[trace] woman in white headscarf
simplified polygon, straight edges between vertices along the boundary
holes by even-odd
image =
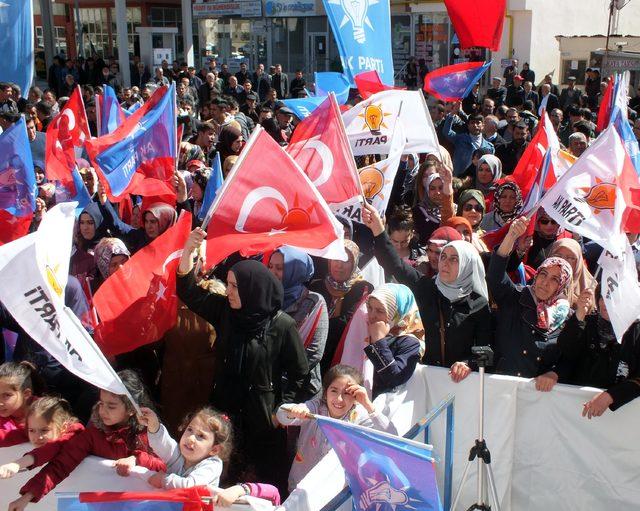
[[[466,241],[456,240],[445,245],[440,256],[439,265],[439,272],[435,279],[435,283],[438,290],[449,302],[454,303],[467,299],[472,293],[488,302],[488,294],[484,266],[481,258],[476,248]],[[450,372],[453,381],[460,382],[471,372],[471,368],[468,361],[457,361],[452,364]]]

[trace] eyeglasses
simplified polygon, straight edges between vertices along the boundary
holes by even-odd
[[[469,203],[465,203],[463,207],[463,211],[470,212],[470,211],[474,211],[482,213],[484,210],[483,206],[480,204],[474,205]]]
[[[547,225],[551,223],[553,225],[558,225],[558,224],[555,220],[548,218],[541,218],[539,221],[541,225]]]

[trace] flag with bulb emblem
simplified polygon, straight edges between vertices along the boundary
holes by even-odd
[[[337,455],[344,469],[352,495],[354,511],[388,510],[393,511],[441,511],[442,507],[439,495],[431,446],[328,417],[315,416],[315,419]]]
[[[343,113],[343,119],[345,127],[354,156],[370,154],[389,154],[393,139],[393,135],[396,121],[402,123],[406,139],[403,154],[416,153],[428,153],[439,154],[439,145],[434,126],[423,95],[421,91],[395,90],[386,90],[372,95],[349,110]]]
[[[390,0],[323,0],[323,4],[326,11],[339,50],[344,72],[351,85],[355,86],[354,77],[358,74],[366,71],[377,70],[384,84],[389,85],[394,85],[394,73],[391,40]],[[323,51],[321,47],[317,51]]]

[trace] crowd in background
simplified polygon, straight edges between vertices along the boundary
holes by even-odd
[[[65,370],[15,323],[9,312],[0,308],[0,327],[19,333],[15,350],[0,368],[0,445],[30,441],[35,448],[18,461],[0,467],[0,477],[11,477],[19,469],[40,467],[9,509],[18,511],[49,492],[90,453],[115,460],[118,473],[125,475],[137,464],[154,471],[149,485],[167,489],[202,484],[226,487],[220,502],[232,502],[243,494],[284,498],[330,448],[309,413],[324,415],[393,432],[393,427],[372,401],[379,395],[403,387],[419,363],[449,368],[452,380],[459,383],[475,369],[471,347],[489,345],[496,351],[492,372],[534,379],[538,391],[551,391],[558,382],[604,389],[576,413],[592,418],[619,408],[640,395],[640,321],[633,324],[618,343],[596,277],[601,246],[565,230],[542,210],[531,220],[523,216],[523,193],[510,177],[538,127],[544,109],[568,154],[579,158],[597,135],[595,118],[607,81],[589,68],[583,90],[571,76],[561,91],[549,74],[537,85],[534,71],[514,60],[483,94],[479,85],[461,102],[428,101],[441,148],[440,153],[403,155],[385,216],[365,204],[361,223],[342,217],[348,261],[319,259],[288,246],[247,260],[235,253],[207,274],[199,273],[194,262],[205,235],[196,219],[182,256],[177,275],[178,323],[158,341],[111,360],[144,413],[138,416],[127,398],[94,389]],[[109,200],[87,158],[78,158],[81,176],[93,200],[78,217],[65,300],[78,317],[84,317],[89,307],[85,283],[93,293],[133,255],[174,225],[181,210],[199,214],[214,157],[219,154],[225,177],[258,123],[279,143],[286,147],[298,121],[282,99],[305,96],[307,84],[301,70],[291,80],[280,65],[250,71],[244,63],[235,75],[215,63],[199,71],[179,61],[150,70],[139,60],[131,64],[132,87],[124,87],[117,63],[97,58],[79,62],[58,59],[49,71],[48,90],[32,87],[25,98],[14,84],[0,84],[0,125],[4,130],[24,116],[36,157],[38,140],[77,84],[81,86],[91,133],[97,135],[95,96],[104,83],[113,87],[126,110],[147,100],[158,86],[176,82],[178,123],[184,127],[175,179],[177,205],[149,204],[134,196],[129,224]],[[34,158],[39,194],[32,230],[55,203],[56,193],[42,158]],[[374,257],[385,271],[387,283],[375,286],[363,277],[362,268]],[[408,88],[420,86],[426,67],[412,59],[404,73]],[[640,95],[631,99],[628,118],[640,138]],[[496,247],[489,247],[483,236],[510,223],[507,234]],[[367,330],[354,347],[353,317],[365,314]],[[628,239],[640,263],[639,232],[628,232]],[[357,157],[359,166],[380,156]],[[354,89],[348,104],[361,100]]]

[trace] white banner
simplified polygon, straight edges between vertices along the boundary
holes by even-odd
[[[602,267],[601,284],[601,293],[606,305],[607,311],[618,341],[621,342],[624,334],[631,325],[640,318],[640,285],[638,281],[638,273],[635,262],[634,254],[631,247],[627,241],[625,252],[618,259],[605,249],[597,262]]]
[[[597,242],[618,257],[624,250],[624,236],[621,225],[626,206],[624,194],[618,185],[620,176],[626,171],[625,164],[631,165],[621,140],[614,127],[610,125],[581,156],[569,170],[549,189],[540,202],[541,207],[564,228]]]
[[[346,130],[354,155],[381,154],[390,154],[395,122],[399,120],[405,129],[406,141],[403,153],[434,153],[439,155],[439,145],[434,126],[425,101],[421,91],[390,90],[377,93],[342,114]]]
[[[129,394],[115,372],[73,312],[64,303],[64,292],[67,280],[75,215],[76,202],[58,204],[45,214],[37,231],[15,241],[0,247],[0,300],[23,329],[65,367],[80,378],[100,388],[122,395]]]

